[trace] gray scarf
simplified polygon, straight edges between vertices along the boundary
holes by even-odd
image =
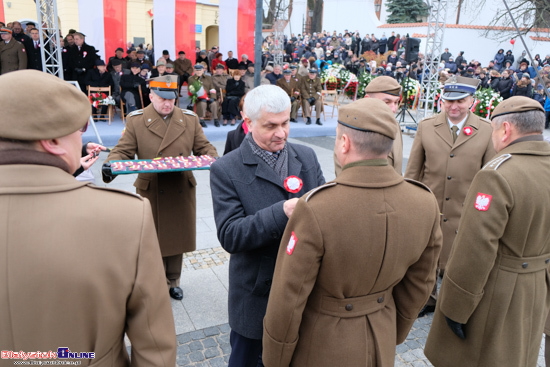
[[[254,140],[251,133],[248,133],[245,138],[248,142],[254,154],[260,157],[270,167],[278,174],[282,181],[284,181],[288,175],[288,151],[286,143],[285,147],[277,153],[270,153],[259,147]]]

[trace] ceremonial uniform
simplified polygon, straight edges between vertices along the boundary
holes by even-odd
[[[471,185],[466,199],[458,233],[444,277],[433,321],[424,353],[435,366],[456,367],[492,367],[513,366],[536,367],[544,325],[550,306],[550,295],[548,281],[548,265],[550,257],[550,244],[548,233],[550,192],[547,187],[550,177],[550,145],[539,136],[541,141],[519,140],[498,153],[498,157],[494,159],[477,174]],[[465,340],[458,339],[447,325],[444,316],[464,325]]]
[[[0,42],[0,70],[1,74],[5,74],[12,71],[21,70],[26,69],[28,61],[26,50],[23,44],[19,42],[12,38],[10,43]]]
[[[419,123],[404,176],[424,183],[432,190],[438,202],[441,213],[441,226],[443,234],[443,246],[440,257],[439,268],[444,270],[457,232],[463,205],[469,187],[475,175],[495,154],[491,137],[492,130],[488,121],[468,111],[468,116],[454,144],[446,113],[444,113],[424,120]]]
[[[151,159],[156,157],[202,155],[218,156],[216,149],[207,140],[200,126],[198,117],[191,111],[175,108],[172,114],[163,119],[151,104],[144,109],[136,111],[128,115],[125,132],[109,155],[106,161],[134,159],[137,153],[138,159]],[[185,252],[195,251],[196,247],[196,202],[195,191],[196,181],[191,171],[168,173],[145,173],[139,174],[134,184],[137,193],[150,200],[162,255],[163,257],[178,256]],[[181,267],[181,261],[179,271],[167,271],[168,280],[171,287],[178,286]],[[109,182],[105,175],[104,181]]]
[[[308,101],[309,98],[311,97],[315,99],[314,104],[316,112],[316,119],[320,119],[322,108],[322,102],[321,98],[322,86],[320,79],[317,77],[313,79],[309,78],[309,76],[304,76],[301,80],[299,86],[301,96],[302,100],[302,108],[304,117],[309,118],[311,117],[311,109],[312,107]]]
[[[219,113],[219,108],[218,103],[216,99],[216,93],[212,93],[211,91],[214,87],[211,76],[203,75],[199,78],[195,75],[189,77],[188,81],[188,85],[192,85],[195,81],[199,80],[207,94],[208,98],[214,100],[211,102],[206,102],[208,101],[198,99],[196,105],[196,111],[200,119],[204,119],[206,112],[207,107],[212,114],[214,119],[218,119]]]
[[[299,99],[298,101],[299,94],[297,95],[294,94],[295,91],[299,92],[298,84],[297,84],[296,80],[291,77],[288,83],[284,77],[277,81],[277,86],[281,87],[288,95],[292,99],[293,96],[295,99],[293,102],[291,99],[291,109],[290,118],[296,121]]]
[[[228,79],[230,79],[229,75],[225,74],[219,75],[214,74],[212,77],[212,83],[215,89],[218,96],[221,96],[222,90],[223,88],[225,91],[227,83]]]

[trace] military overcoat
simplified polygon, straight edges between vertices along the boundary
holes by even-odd
[[[218,156],[215,147],[209,143],[199,123],[199,119],[193,112],[176,107],[171,115],[169,126],[155,110],[152,104],[143,109],[129,115],[124,133],[109,155],[106,161],[135,159],[135,155],[140,159],[150,159],[158,157],[204,155]],[[196,250],[196,202],[195,191],[196,181],[191,171],[169,173],[145,173],[139,174],[134,184],[137,193],[150,200],[160,245],[162,256],[170,256]]]
[[[0,74],[4,74],[11,71],[22,70],[27,68],[28,58],[23,44],[13,39],[7,44],[4,42],[0,42]]]
[[[394,366],[396,345],[404,341],[419,311],[426,301],[434,285],[436,267],[442,240],[439,222],[439,211],[434,195],[420,183],[409,183],[383,160],[361,161],[370,165],[345,166],[341,174],[332,182],[312,191],[301,198],[287,225],[279,249],[271,292],[264,324],[262,360],[266,367],[283,366]]]
[[[425,183],[433,192],[438,202],[441,213],[441,225],[443,236],[443,246],[440,257],[440,269],[445,269],[453,242],[457,232],[464,199],[475,175],[495,154],[491,138],[492,129],[488,121],[469,112],[468,117],[454,145],[446,113],[421,121],[418,126],[405,173],[405,177]]]
[[[550,218],[548,207],[550,202],[550,145],[544,141],[528,141],[514,144],[502,150],[496,158],[476,175],[464,203],[464,209],[458,232],[441,288],[436,310],[425,348],[425,354],[435,367],[498,367],[507,366],[536,367],[544,325],[550,306],[549,280],[550,240],[548,225]],[[452,333],[443,316],[463,324],[466,337],[463,341]]]

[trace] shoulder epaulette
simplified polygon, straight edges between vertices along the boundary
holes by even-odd
[[[482,169],[490,169],[497,170],[501,164],[510,159],[513,156],[510,154],[504,154],[495,158],[486,164]]]
[[[127,191],[119,189],[108,187],[97,186],[91,183],[90,182],[87,186],[94,189],[104,190],[112,192],[114,192],[127,195],[132,197],[137,198],[143,201],[143,197],[137,194]]]
[[[181,108],[182,112],[185,114],[198,117],[198,115],[192,111],[190,110]]]
[[[432,192],[430,188],[426,185],[423,183],[409,178],[405,178],[405,181],[415,185],[424,189],[430,192]]]
[[[316,193],[325,188],[331,187],[336,185],[338,183],[334,182],[330,182],[316,188],[309,192],[309,193],[305,199],[306,202]]]
[[[141,109],[133,111],[126,116],[128,117],[136,116],[138,115],[142,115],[143,113],[143,109]]]

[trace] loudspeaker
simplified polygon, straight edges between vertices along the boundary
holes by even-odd
[[[405,61],[408,63],[416,62],[418,60],[419,56],[420,39],[416,38],[411,38],[407,37],[406,47],[405,54]]]

